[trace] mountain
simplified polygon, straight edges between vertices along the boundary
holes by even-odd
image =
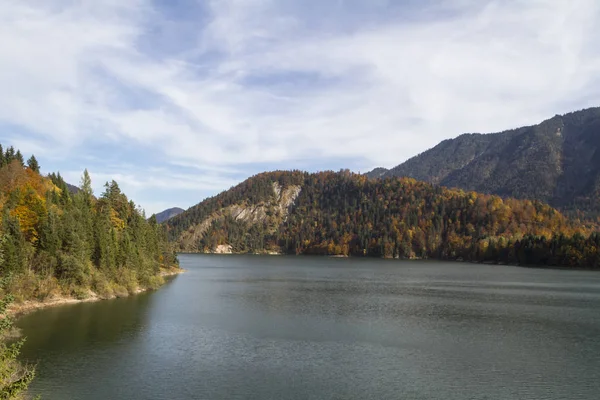
[[[175,207],[163,211],[155,215],[157,223],[162,223],[184,212],[186,210],[176,207]]]
[[[600,235],[592,234],[591,229],[570,220],[551,207],[538,201],[508,199],[441,187],[407,178],[372,179],[346,171],[315,173],[277,171],[257,175],[229,190],[202,202],[167,222],[168,235],[184,252],[315,254],[347,256],[368,256],[392,258],[430,258],[573,266],[599,266]]]
[[[378,167],[369,172],[365,174],[368,178],[381,178],[385,176],[389,171],[388,169],[380,167]]]
[[[433,148],[385,172],[382,168],[372,171],[366,176],[383,178],[392,176],[409,177],[438,185],[524,199],[538,199],[567,212],[579,210],[590,216],[600,215],[600,108],[591,108],[559,116],[560,114],[537,125],[489,134],[465,134],[453,139],[445,140]]]
[[[66,185],[70,193],[75,194],[77,194],[80,190],[77,186],[67,183],[66,184]]]

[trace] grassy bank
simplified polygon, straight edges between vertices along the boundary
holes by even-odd
[[[110,280],[99,271],[92,271],[90,281],[85,285],[78,285],[66,284],[51,276],[41,277],[33,273],[27,273],[15,277],[8,282],[0,295],[11,294],[14,300],[7,310],[9,315],[14,317],[47,307],[125,297],[147,291],[157,289],[165,283],[165,278],[182,273],[184,270],[178,267],[162,268],[157,274],[152,276],[139,278],[130,270],[119,271],[114,280]]]

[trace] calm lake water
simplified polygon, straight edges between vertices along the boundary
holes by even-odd
[[[23,351],[25,358],[38,363],[38,376],[31,389],[45,400],[106,399],[461,399],[600,399],[600,273],[533,269],[453,263],[331,258],[181,255],[181,266],[188,270],[156,292],[123,299],[41,310],[18,321],[28,339]]]

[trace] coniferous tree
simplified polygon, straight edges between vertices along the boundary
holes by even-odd
[[[15,151],[13,146],[10,146],[5,152],[5,156],[6,164],[10,164],[15,158]]]
[[[23,166],[25,166],[25,163],[24,158],[21,153],[18,149],[15,155],[15,159]]]
[[[0,265],[2,270],[3,275],[19,273],[23,271],[25,267],[26,251],[26,243],[20,228],[19,220],[5,211],[2,220],[3,235],[2,238],[2,247],[3,261]]]
[[[33,155],[28,159],[27,164],[28,168],[37,173],[40,173],[40,167],[38,162],[34,155]]]
[[[87,169],[85,169],[82,176],[80,184],[80,189],[84,197],[85,201],[91,205],[92,200],[93,196],[92,182],[89,174]]]

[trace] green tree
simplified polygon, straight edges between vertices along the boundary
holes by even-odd
[[[88,201],[91,205],[91,199],[93,198],[93,194],[92,183],[89,173],[87,169],[85,169],[82,176],[80,184],[80,189],[84,196],[87,202]]]
[[[33,155],[28,159],[27,164],[28,168],[37,173],[40,173],[40,167],[38,162],[35,156]]]
[[[5,157],[6,164],[10,164],[15,158],[15,151],[13,146],[10,146],[5,152]]]
[[[7,310],[13,299],[11,295],[3,295],[0,299],[0,400],[14,400],[23,399],[23,396],[35,375],[35,369],[31,366],[21,364],[17,359],[25,340],[19,340],[11,344],[5,343],[10,335],[13,328],[13,321],[7,313]],[[3,278],[0,283],[0,290],[4,291],[8,278]],[[2,255],[0,252],[0,264]]]
[[[24,158],[20,150],[17,150],[16,154],[15,155],[15,159],[23,166],[25,166],[25,163]]]
[[[2,261],[0,264],[0,271],[4,274],[18,273],[23,271],[25,267],[26,256],[25,251],[26,243],[20,228],[20,225],[18,219],[13,217],[5,210],[2,221],[3,232],[1,238],[0,248],[2,253]]]

